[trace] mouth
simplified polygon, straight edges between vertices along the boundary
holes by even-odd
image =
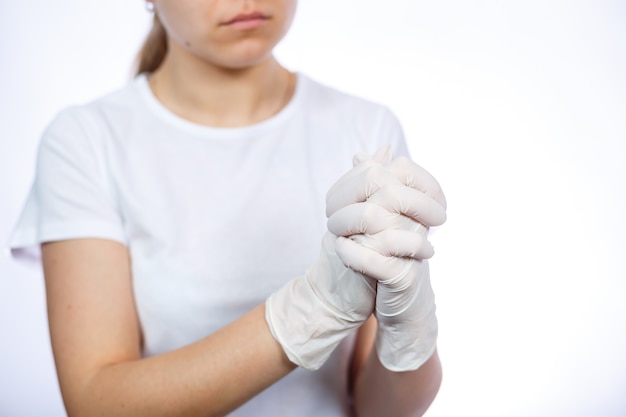
[[[227,21],[221,23],[220,26],[227,26],[240,28],[244,29],[257,27],[270,18],[271,17],[260,12],[253,12],[251,13],[245,13],[239,14]]]

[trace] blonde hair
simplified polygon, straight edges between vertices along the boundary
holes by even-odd
[[[135,76],[145,72],[153,72],[161,65],[167,53],[167,35],[159,18],[157,13],[154,13],[153,25],[144,42],[138,54],[135,65]]]

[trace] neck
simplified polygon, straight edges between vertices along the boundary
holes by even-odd
[[[208,64],[204,61],[191,63],[174,59],[170,55],[148,80],[154,94],[169,110],[186,119],[196,123],[216,127],[237,127],[251,125],[267,119],[279,112],[289,101],[293,93],[295,75],[290,73],[271,57],[253,66],[240,69],[229,69]]]

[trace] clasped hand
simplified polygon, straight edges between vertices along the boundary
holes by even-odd
[[[390,370],[399,371],[416,369],[433,354],[437,336],[434,297],[430,284],[427,259],[433,255],[433,249],[427,239],[428,227],[442,224],[446,218],[446,202],[438,183],[428,172],[406,158],[392,159],[390,149],[386,147],[372,156],[361,154],[355,155],[353,168],[336,182],[327,195],[328,231],[323,239],[319,259],[304,275],[294,278],[268,297],[266,304],[266,318],[270,331],[292,362],[309,370],[319,369],[344,337],[360,326],[375,312],[378,321],[376,347],[381,363]]]
[[[433,248],[427,238],[429,227],[442,225],[446,219],[446,201],[438,182],[425,170],[405,157],[392,160],[389,149],[383,149],[372,157],[363,154],[355,156],[354,168],[338,181],[327,194],[328,230],[338,237],[336,243],[336,253],[346,266],[362,274],[364,279],[372,286],[376,285],[375,312],[378,323],[376,347],[380,361],[387,368],[396,371],[415,370],[431,356],[436,346],[437,329],[434,296],[430,283],[428,260],[434,253]]]

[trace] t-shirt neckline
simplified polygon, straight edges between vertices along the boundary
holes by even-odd
[[[186,119],[176,114],[163,105],[156,97],[152,91],[148,82],[148,73],[139,74],[136,78],[136,85],[141,97],[148,106],[148,107],[159,119],[168,124],[191,134],[202,136],[207,136],[215,139],[221,138],[247,137],[251,134],[258,134],[264,131],[273,129],[286,121],[292,114],[300,101],[305,89],[305,78],[301,73],[295,72],[296,80],[293,94],[289,102],[278,112],[272,116],[260,122],[250,125],[238,127],[215,127],[199,124]]]

